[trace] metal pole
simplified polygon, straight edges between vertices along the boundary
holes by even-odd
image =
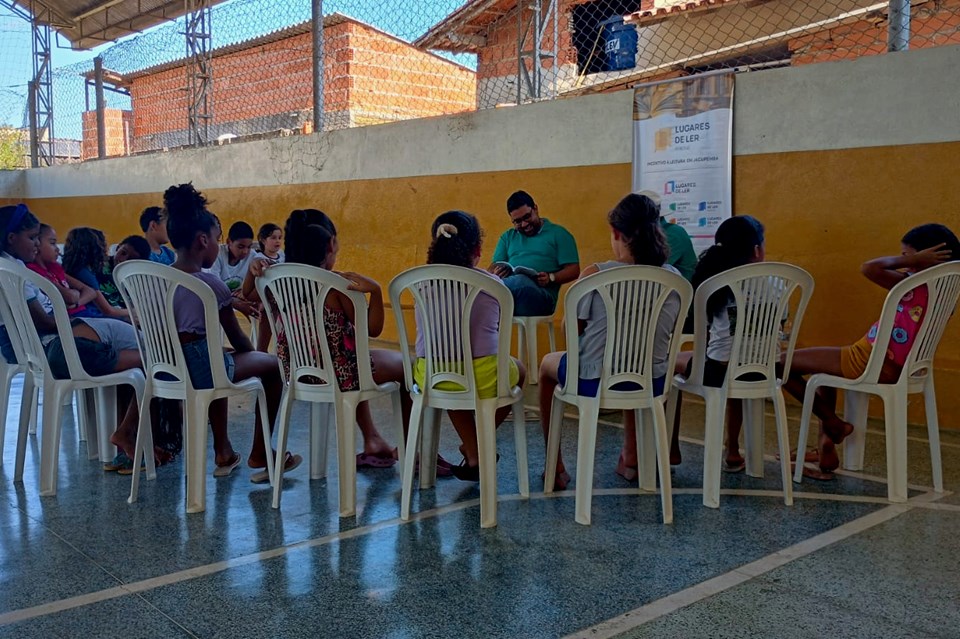
[[[888,12],[888,51],[892,52],[899,51],[904,51],[909,49],[910,34],[910,15],[911,9],[910,0],[890,0]]]
[[[103,79],[103,61],[101,56],[97,56],[94,60],[96,107],[97,147],[98,158],[102,159],[107,156],[106,148],[105,105]]]
[[[324,56],[323,0],[312,0],[312,17],[313,51],[312,61],[313,69],[313,128],[315,132],[323,132],[325,115],[324,103],[325,87]]]
[[[30,151],[31,167],[36,168],[40,167],[39,156],[38,121],[36,108],[37,98],[36,93],[37,91],[35,79],[28,82],[28,105],[30,138]]]

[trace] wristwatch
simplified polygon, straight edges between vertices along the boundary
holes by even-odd
[[[552,283],[554,283],[556,278],[555,279],[555,274],[551,272],[551,273],[548,274],[549,281]]]

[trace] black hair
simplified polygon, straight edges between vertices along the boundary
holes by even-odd
[[[331,238],[335,237],[337,233],[334,223],[325,213],[317,209],[299,209],[291,212],[286,222],[284,230],[284,243],[285,261],[308,264],[310,259],[309,253],[316,251],[317,246],[313,245],[306,235],[306,229],[310,226],[319,226],[326,230]],[[321,257],[324,261],[329,248],[329,238],[325,244],[326,248]]]
[[[649,197],[632,193],[624,197],[608,214],[608,221],[611,227],[623,235],[627,243],[635,264],[662,267],[669,255],[669,247],[659,222],[659,207]]]
[[[951,251],[951,260],[960,260],[960,241],[954,233],[947,227],[941,224],[929,223],[915,227],[906,233],[901,240],[902,243],[920,251],[942,244],[944,249]]]
[[[205,234],[218,225],[217,220],[206,208],[207,201],[205,197],[193,187],[192,182],[169,187],[164,193],[164,202],[167,214],[167,229],[170,242],[175,249],[181,250],[189,248],[199,234]]]
[[[469,213],[457,210],[445,212],[436,218],[431,227],[432,242],[428,250],[427,264],[447,264],[471,268],[482,241],[482,231],[476,217]],[[455,233],[447,231],[448,237],[438,230],[441,225],[451,225],[456,229]]]
[[[69,275],[74,275],[85,267],[90,269],[95,274],[101,272],[105,258],[105,237],[101,231],[88,227],[79,227],[73,229],[68,233],[64,243],[63,268]]]
[[[278,230],[282,230],[280,226],[276,224],[272,223],[266,223],[259,229],[258,236],[258,241],[262,243],[266,239],[273,233]]]
[[[730,269],[750,263],[756,254],[756,248],[764,245],[764,227],[756,218],[746,215],[728,218],[718,228],[715,235],[715,244],[707,249],[701,254],[692,278],[692,284],[695,289],[707,279]],[[712,317],[719,313],[732,297],[732,291],[727,287],[714,293],[707,302],[708,317]]]
[[[236,241],[246,239],[253,239],[254,236],[252,227],[247,223],[239,220],[230,226],[227,237],[228,241]]]
[[[140,216],[139,222],[143,232],[147,232],[151,223],[155,222],[159,223],[162,218],[162,207],[151,206],[144,209]]]
[[[53,230],[52,226],[41,222],[39,232],[41,236],[47,232]]]
[[[320,268],[326,268],[326,260],[331,248],[332,242],[335,236],[326,227],[316,224],[304,226],[299,232],[303,241],[302,245],[312,247],[309,251],[299,251],[295,249],[294,258],[291,258],[289,253],[285,253],[285,262],[303,264]]]
[[[149,259],[151,251],[149,243],[144,237],[137,235],[131,235],[122,240],[117,246],[128,245],[140,256],[140,259]]]
[[[522,190],[519,190],[510,195],[507,201],[507,212],[509,213],[524,206],[528,206],[531,208],[537,208],[533,198],[526,192]]]
[[[30,212],[26,205],[21,203],[17,205],[5,206],[0,207],[0,242],[0,250],[6,251],[8,247],[8,235],[12,233],[16,234],[28,229],[32,229],[40,224],[39,220],[34,214]]]

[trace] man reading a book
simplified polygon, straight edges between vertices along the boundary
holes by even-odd
[[[489,271],[503,279],[504,283],[512,292],[515,303],[515,316],[537,316],[552,315],[556,307],[560,285],[578,279],[580,272],[579,258],[575,239],[566,229],[539,216],[539,211],[532,197],[524,191],[517,191],[507,199],[507,208],[513,227],[502,234],[497,244]]]

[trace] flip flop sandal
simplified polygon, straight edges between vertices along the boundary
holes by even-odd
[[[239,453],[235,453],[227,464],[217,465],[212,475],[217,478],[223,478],[227,477],[239,466],[241,459]]]
[[[390,468],[394,466],[397,460],[391,456],[387,457],[382,457],[361,452],[356,455],[356,465],[357,469],[375,468],[376,469]]]
[[[125,468],[132,468],[133,462],[123,451],[119,451],[113,459],[112,461],[103,464],[103,471],[108,472],[115,472]]]
[[[740,473],[745,470],[745,462],[735,463],[731,463],[724,459],[722,465],[722,471],[726,473],[732,473],[730,474]]]
[[[300,455],[287,452],[285,457],[284,468],[284,474],[295,469],[302,463],[303,459]],[[258,484],[262,484],[269,483],[270,479],[267,469],[263,469],[251,475],[250,479],[251,483]]]

